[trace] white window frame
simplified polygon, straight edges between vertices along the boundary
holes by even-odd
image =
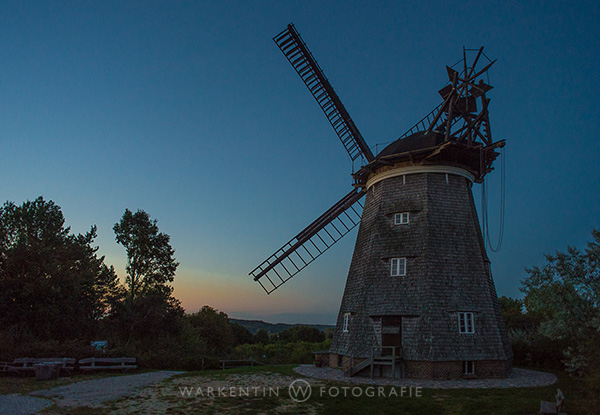
[[[458,312],[458,325],[460,334],[475,334],[474,325],[474,312]]]
[[[463,361],[463,375],[474,375],[475,373],[475,361]]]
[[[401,213],[395,213],[394,216],[394,225],[404,225],[409,224],[409,212],[403,212]]]
[[[349,332],[349,325],[350,321],[351,313],[344,313],[343,320],[343,331],[344,333]]]
[[[406,258],[391,258],[390,263],[390,276],[406,276],[407,266],[407,262]]]

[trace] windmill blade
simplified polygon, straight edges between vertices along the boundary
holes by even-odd
[[[360,223],[363,205],[359,202],[366,192],[362,190],[354,189],[297,235],[252,271],[248,274],[253,276],[255,281],[259,282],[265,291],[269,294],[303,269],[316,259]]]
[[[374,156],[345,108],[316,61],[301,38],[293,24],[289,24],[286,29],[276,36],[273,39],[299,75],[323,111],[353,161],[362,156],[369,162],[373,160]]]

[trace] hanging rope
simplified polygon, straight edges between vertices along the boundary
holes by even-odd
[[[482,198],[482,221],[484,244],[487,243],[492,252],[498,252],[501,248],[503,240],[504,230],[505,208],[505,151],[502,147],[500,152],[501,164],[501,186],[500,193],[501,191],[500,204],[500,222],[498,238],[495,248],[492,245],[489,231],[488,212],[487,189],[487,182],[484,177],[481,196]]]

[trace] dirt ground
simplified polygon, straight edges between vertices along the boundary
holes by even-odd
[[[130,388],[132,381],[128,376],[111,378],[112,384],[105,383],[104,387],[94,389],[101,399],[92,398],[93,393],[87,392],[88,397],[80,394],[82,387],[76,383],[67,387],[56,388],[49,391],[34,392],[35,396],[42,396],[51,398],[55,404],[43,413],[55,415],[77,414],[110,415],[157,414],[186,414],[267,413],[293,413],[316,414],[318,410],[318,403],[299,403],[290,398],[288,388],[298,378],[267,371],[258,373],[236,374],[219,373],[214,375],[196,374],[186,374],[166,378],[150,384],[142,385],[134,389]],[[115,390],[129,391],[115,399]],[[312,386],[317,385],[318,381],[306,379]]]

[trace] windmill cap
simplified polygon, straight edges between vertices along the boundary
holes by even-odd
[[[419,131],[405,138],[401,138],[393,142],[383,149],[376,157],[379,158],[420,150],[428,148],[436,147],[444,142],[444,136],[434,131],[427,134],[423,131]]]

